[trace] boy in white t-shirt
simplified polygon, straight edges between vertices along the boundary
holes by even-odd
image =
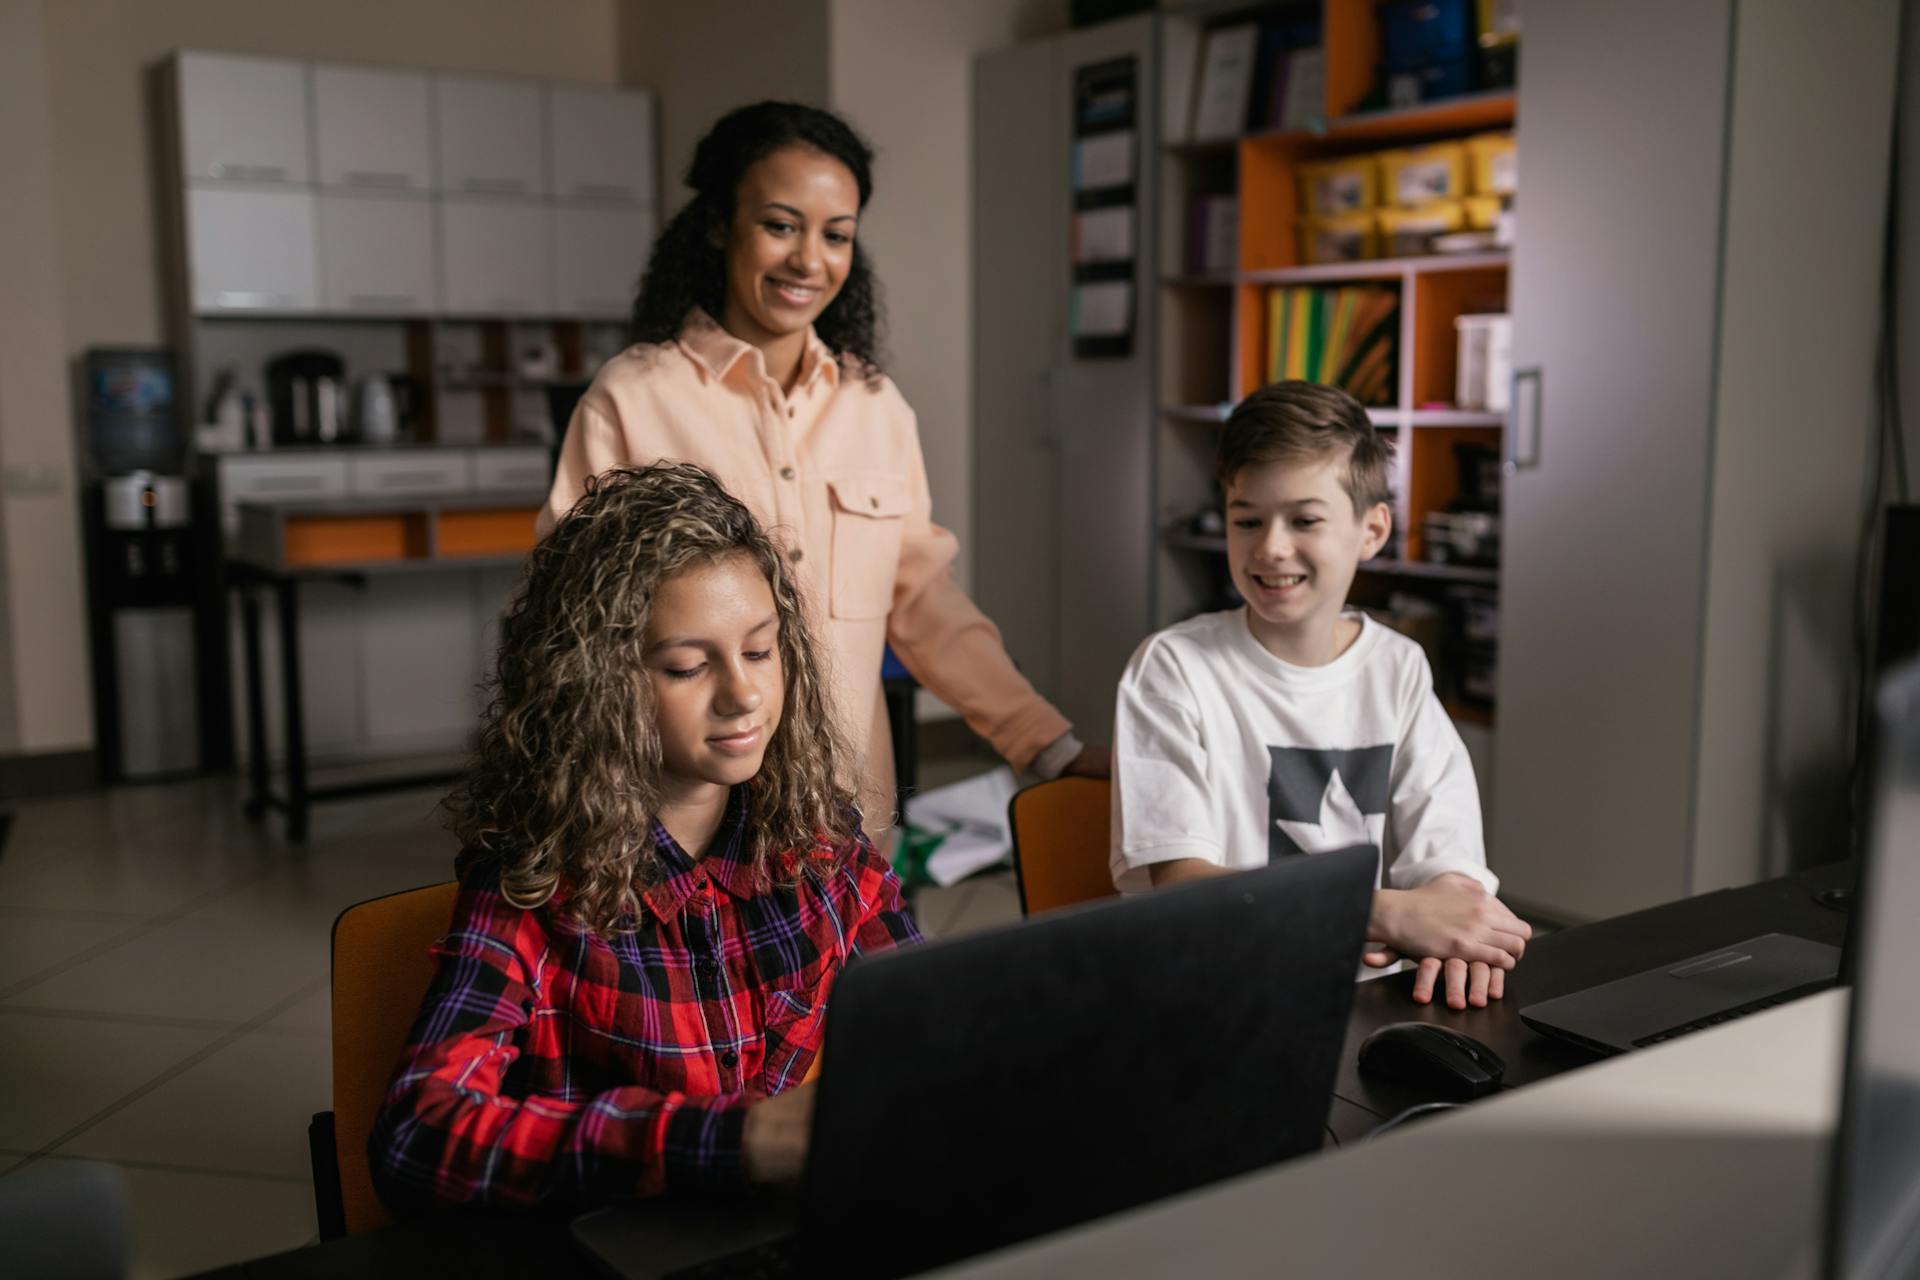
[[[1464,744],[1436,698],[1425,654],[1414,642],[1343,606],[1358,565],[1381,550],[1391,529],[1387,482],[1391,453],[1361,406],[1342,391],[1304,382],[1282,382],[1252,394],[1233,411],[1220,438],[1216,472],[1225,495],[1229,568],[1246,607],[1196,617],[1149,637],[1133,656],[1119,688],[1115,727],[1112,873],[1123,892],[1261,866],[1272,860],[1369,843],[1383,851],[1384,885],[1374,895],[1365,962],[1381,968],[1403,957],[1418,962],[1413,999],[1426,1004],[1443,977],[1446,1002],[1456,1009],[1503,997],[1504,975],[1521,957],[1532,930],[1493,896],[1498,883],[1486,865],[1477,788]]]

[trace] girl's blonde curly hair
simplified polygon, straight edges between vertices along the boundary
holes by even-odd
[[[639,895],[664,875],[651,832],[663,799],[662,750],[643,655],[652,605],[663,583],[689,568],[744,555],[764,574],[776,604],[786,706],[750,790],[750,818],[745,847],[763,883],[796,881],[811,858],[831,858],[853,838],[857,818],[843,769],[849,754],[834,716],[800,592],[779,549],[746,508],[705,471],[687,463],[617,468],[589,480],[585,494],[533,552],[501,624],[497,662],[475,758],[444,806],[467,857],[498,861],[504,898],[522,910],[543,908],[602,936],[618,931],[637,913]]]

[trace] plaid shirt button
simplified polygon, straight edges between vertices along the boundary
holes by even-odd
[[[723,1066],[730,1068],[734,1067],[738,1064],[739,1058],[739,1054],[735,1051],[730,1049],[721,1053],[719,1060]]]

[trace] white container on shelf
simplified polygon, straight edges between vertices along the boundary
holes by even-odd
[[[1461,409],[1503,412],[1508,408],[1511,376],[1511,318],[1504,314],[1459,315],[1455,320],[1458,339],[1455,398]]]

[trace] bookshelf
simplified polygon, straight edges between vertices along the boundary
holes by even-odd
[[[1216,499],[1211,463],[1217,432],[1233,403],[1268,380],[1268,290],[1280,287],[1362,285],[1395,289],[1399,296],[1399,341],[1391,404],[1369,408],[1374,422],[1396,444],[1395,541],[1357,577],[1353,597],[1361,605],[1384,605],[1393,595],[1415,596],[1443,607],[1452,592],[1498,590],[1498,568],[1430,560],[1422,526],[1429,512],[1446,511],[1462,494],[1457,446],[1498,450],[1503,442],[1503,414],[1455,408],[1456,317],[1470,312],[1506,309],[1510,259],[1505,251],[1304,265],[1298,257],[1299,167],[1304,164],[1510,128],[1517,118],[1514,91],[1478,93],[1398,110],[1362,110],[1374,86],[1381,43],[1371,0],[1323,0],[1321,30],[1326,73],[1324,114],[1310,129],[1256,130],[1225,140],[1190,141],[1186,112],[1207,30],[1298,6],[1230,4],[1163,4],[1160,15],[1163,81],[1159,167],[1160,280],[1157,367],[1154,617],[1160,627],[1221,604],[1227,580],[1223,537],[1196,531],[1191,517]],[[1239,237],[1234,271],[1189,272],[1189,211],[1198,197],[1237,196]],[[1490,708],[1447,695],[1448,710],[1463,722],[1491,726]],[[1458,677],[1442,674],[1443,689],[1459,688]]]

